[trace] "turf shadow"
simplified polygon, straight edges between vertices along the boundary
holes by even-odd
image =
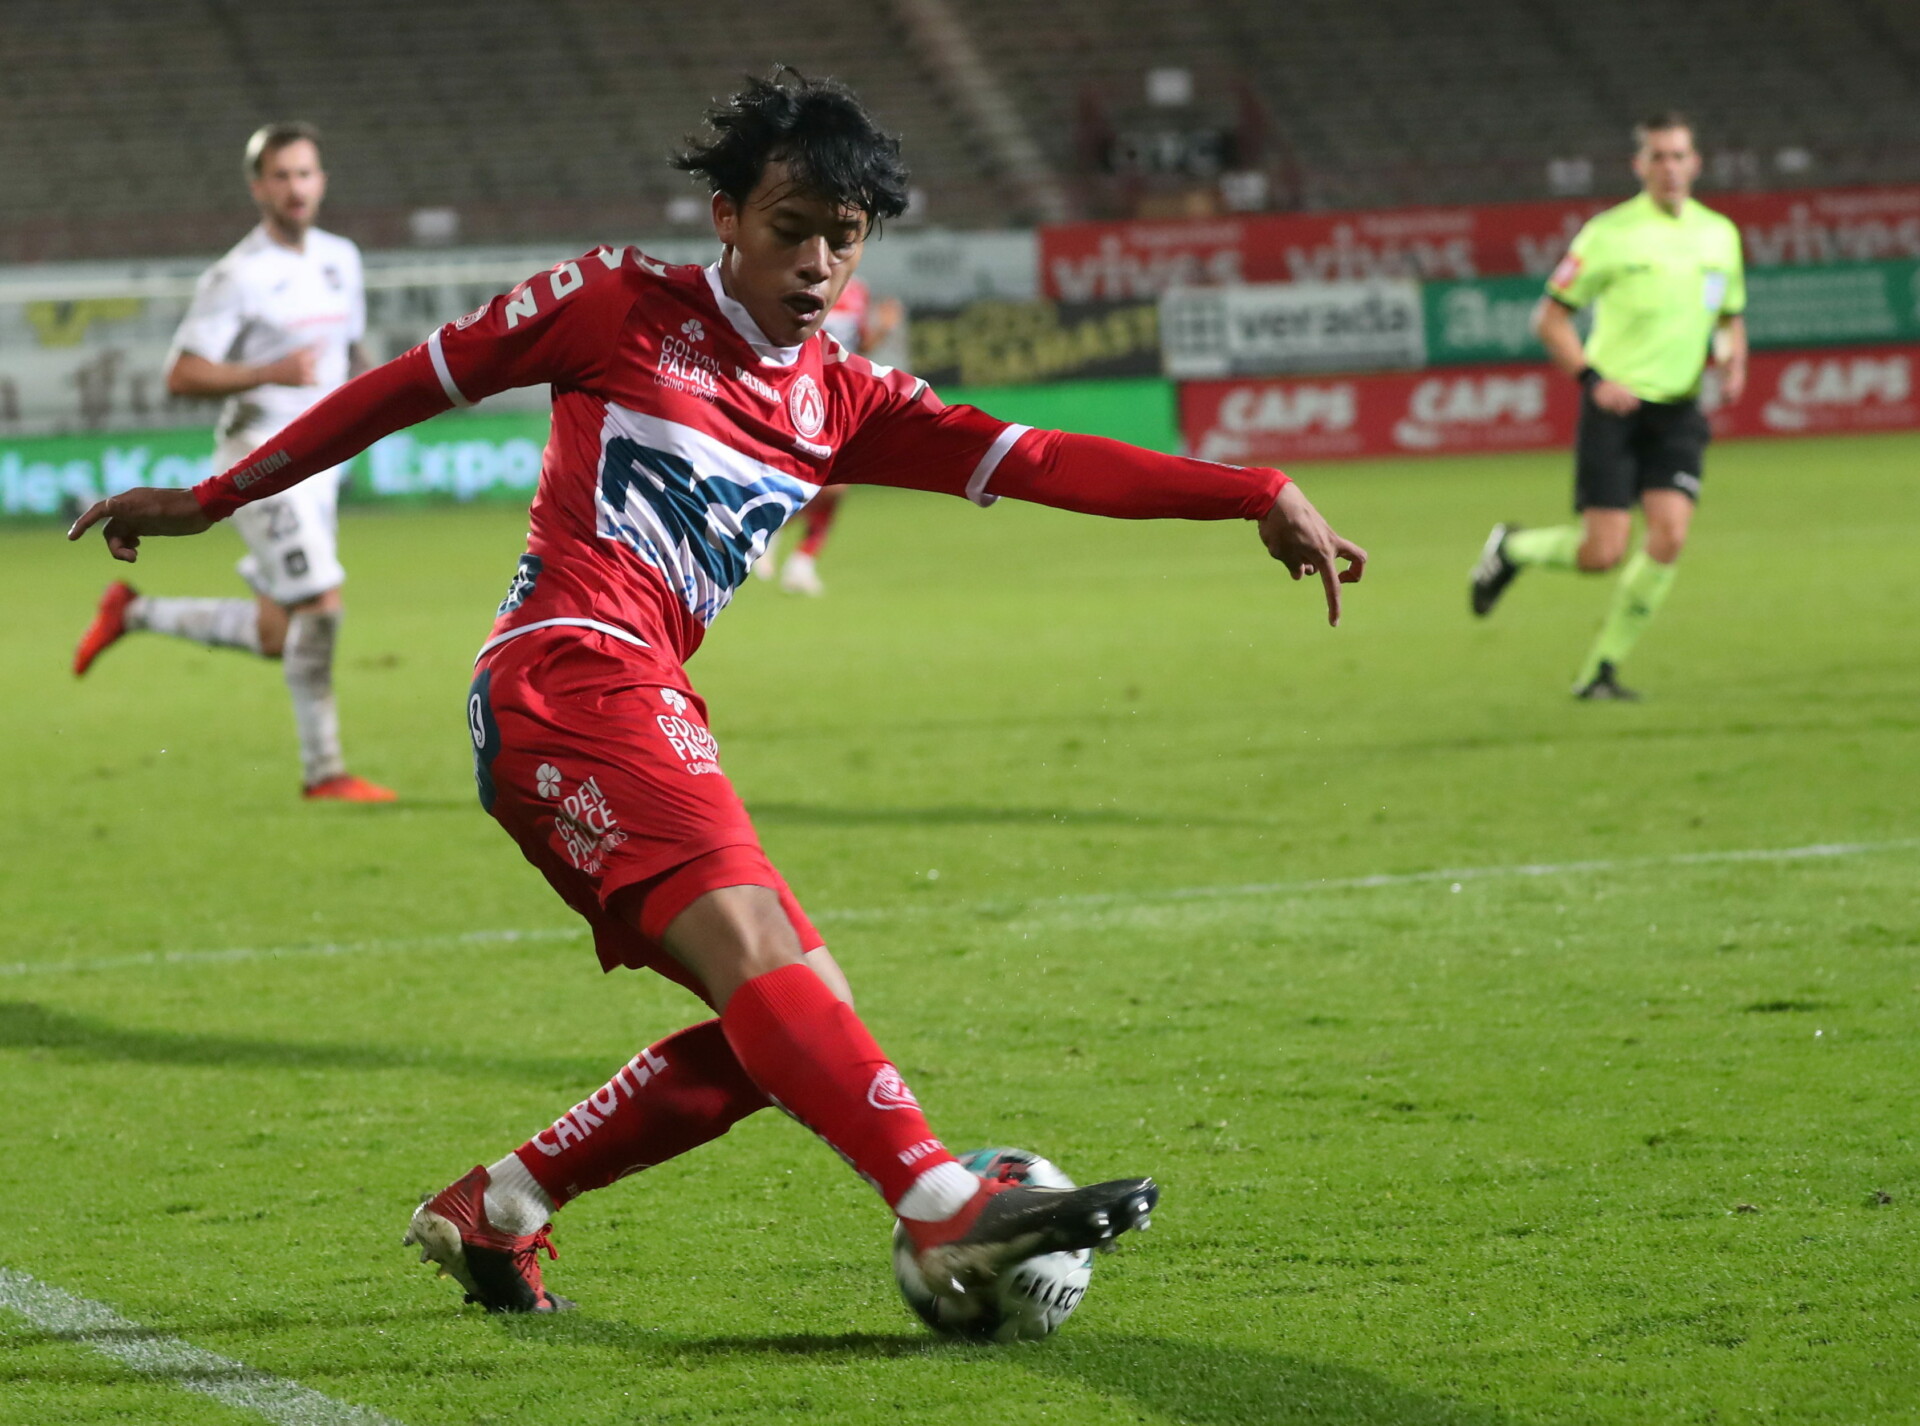
[[[1514,1418],[1488,1406],[1457,1403],[1409,1389],[1371,1371],[1255,1349],[1222,1347],[1150,1337],[1070,1333],[1043,1344],[1002,1347],[947,1342],[919,1332],[692,1337],[587,1315],[495,1318],[501,1330],[517,1338],[553,1344],[611,1347],[655,1365],[735,1358],[803,1359],[811,1364],[856,1363],[876,1360],[980,1357],[1015,1365],[1041,1376],[1074,1381],[1098,1395],[1123,1398],[1186,1426],[1427,1426],[1508,1426]]]
[[[741,1357],[785,1357],[824,1363],[926,1357],[971,1350],[915,1332],[892,1333],[796,1334],[769,1336],[688,1337],[625,1322],[595,1318],[582,1313],[551,1316],[503,1316],[493,1319],[501,1331],[521,1339],[557,1345],[591,1345],[612,1347],[656,1364]]]
[[[1019,1350],[1009,1359],[1037,1375],[1074,1380],[1099,1394],[1124,1396],[1172,1420],[1194,1426],[1328,1426],[1335,1422],[1357,1426],[1504,1426],[1513,1418],[1489,1406],[1455,1403],[1405,1387],[1371,1371],[1274,1352],[1141,1336],[1069,1333],[1034,1349]]]
[[[356,1043],[315,1043],[163,1029],[127,1027],[46,1007],[31,1001],[0,1001],[0,1047],[51,1051],[100,1060],[221,1068],[387,1070],[435,1070],[467,1077],[478,1072],[506,1078],[589,1086],[605,1079],[605,1060],[520,1059]]]

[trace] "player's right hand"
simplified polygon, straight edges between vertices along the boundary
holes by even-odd
[[[130,563],[136,561],[139,542],[144,535],[177,536],[198,534],[212,527],[213,520],[205,514],[190,489],[136,487],[95,503],[73,524],[68,533],[69,540],[77,540],[90,528],[98,524],[112,557]]]
[[[1333,530],[1295,483],[1288,482],[1258,527],[1261,538],[1273,558],[1282,562],[1296,581],[1308,574],[1319,574],[1324,589],[1330,625],[1338,626],[1341,612],[1341,586],[1361,580],[1368,558],[1365,550]],[[1347,567],[1337,568],[1342,560]]]
[[[1642,402],[1625,385],[1603,379],[1594,384],[1592,396],[1595,405],[1612,414],[1627,415],[1635,411]]]
[[[292,387],[305,387],[317,384],[319,347],[305,347],[260,368],[260,383]]]

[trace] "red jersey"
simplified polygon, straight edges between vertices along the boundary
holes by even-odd
[[[663,266],[635,250],[602,248],[540,273],[320,402],[238,466],[194,489],[202,508],[217,519],[351,456],[389,432],[515,386],[552,387],[552,425],[532,510],[528,546],[498,612],[489,648],[537,627],[584,626],[684,662],[783,523],[829,482],[884,484],[948,493],[988,506],[1004,495],[1092,513],[1134,518],[1257,519],[1270,509],[1286,476],[1154,453],[1095,437],[1032,430],[967,406],[944,406],[923,381],[866,360],[826,335],[789,347],[774,346],[723,288],[719,266]]]

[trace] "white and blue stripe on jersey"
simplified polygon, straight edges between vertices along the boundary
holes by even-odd
[[[727,604],[781,527],[819,488],[757,460],[688,425],[608,403],[601,433],[601,463],[596,495],[596,534],[620,542],[657,570],[697,620],[709,624]]]

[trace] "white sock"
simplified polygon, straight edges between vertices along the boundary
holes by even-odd
[[[283,674],[292,699],[303,769],[304,784],[309,787],[345,772],[332,679],[335,646],[341,616],[339,612],[302,611],[290,615],[283,655]]]
[[[160,633],[196,641],[209,647],[242,649],[257,655],[261,653],[257,606],[253,601],[237,599],[139,597],[129,603],[125,612],[126,628]]]
[[[484,1194],[484,1206],[487,1218],[496,1229],[511,1236],[521,1237],[533,1234],[549,1221],[555,1209],[551,1198],[526,1169],[516,1153],[510,1153],[489,1167],[490,1184]]]
[[[981,1180],[956,1161],[948,1161],[919,1175],[894,1207],[897,1216],[922,1221],[942,1221],[959,1212],[980,1188]]]

